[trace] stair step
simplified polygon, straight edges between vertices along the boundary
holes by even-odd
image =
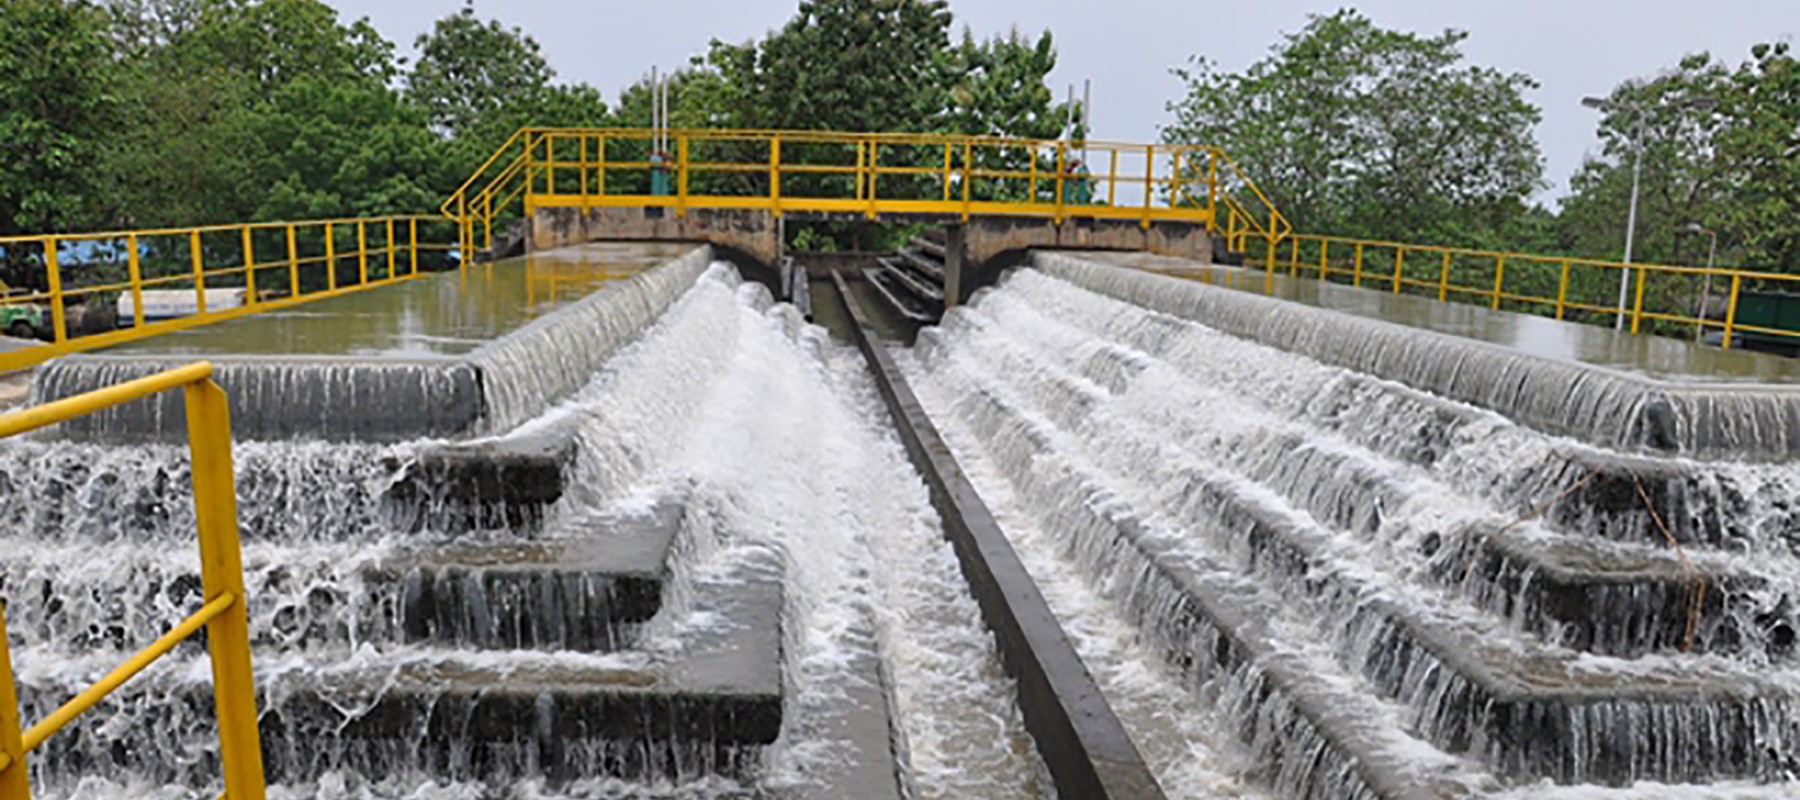
[[[890,288],[888,282],[892,280],[887,270],[878,268],[868,268],[863,271],[865,279],[884,299],[894,311],[909,320],[920,323],[929,323],[935,321],[935,316],[922,306],[923,302],[915,298],[909,301],[902,298],[903,291]]]

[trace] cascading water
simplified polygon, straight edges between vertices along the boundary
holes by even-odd
[[[1712,584],[1717,604],[1698,630],[1708,657],[1674,653],[1694,582],[1677,557],[1649,535],[1643,504],[1614,503],[1520,522],[1529,507],[1568,487],[1571,464],[1637,462],[1515,425],[1489,412],[1339,369],[1090,292],[1027,269],[922,336],[921,379],[936,416],[964,421],[976,436],[952,435],[960,459],[977,463],[990,456],[1008,485],[981,484],[984,495],[1015,490],[1032,513],[1012,534],[1025,543],[1047,538],[1124,613],[1155,636],[1164,662],[1192,678],[1198,695],[1238,715],[1236,729],[1280,775],[1273,783],[1291,797],[1358,794],[1313,756],[1294,762],[1264,743],[1271,706],[1296,709],[1288,721],[1320,735],[1328,751],[1390,766],[1364,771],[1361,786],[1382,796],[1381,775],[1420,766],[1454,791],[1493,791],[1495,781],[1622,782],[1783,776],[1792,766],[1780,747],[1751,743],[1792,741],[1796,721],[1787,699],[1800,684],[1784,665],[1767,671],[1793,633],[1785,611],[1795,591],[1789,537],[1758,535],[1787,519],[1783,504],[1745,502],[1800,484],[1792,465],[1678,465],[1679,473],[1647,491],[1688,514],[1674,524],[1698,541],[1719,515],[1714,498],[1733,499],[1735,540],[1762,562],[1716,551],[1689,554],[1702,574],[1747,576]],[[1071,260],[1056,268],[1140,301],[1151,290]],[[1186,308],[1177,282],[1157,279],[1164,296],[1151,305]],[[1285,311],[1284,325],[1326,336],[1330,327]],[[1548,619],[1573,597],[1594,605],[1572,620]],[[1361,708],[1350,729],[1333,706]],[[1288,763],[1314,764],[1307,776],[1288,775]],[[1501,552],[1503,567],[1481,568],[1488,552]],[[1354,696],[1310,703],[1350,687]],[[1258,642],[1262,625],[1282,635]],[[1233,621],[1233,607],[1259,609]],[[1586,521],[1609,519],[1602,533]]]
[[[915,797],[1044,797],[1049,791],[1005,677],[920,483],[888,430],[859,357],[720,264],[682,279],[678,268],[663,275],[693,284],[658,317],[649,300],[636,319],[649,328],[596,367],[575,395],[505,436],[571,438],[578,444],[562,497],[536,525],[469,528],[467,515],[434,515],[411,506],[455,503],[406,482],[435,441],[379,445],[255,442],[235,446],[257,672],[273,797],[744,797],[765,789],[806,793],[858,746],[837,721],[848,697],[888,693],[901,775]],[[118,447],[29,440],[0,442],[0,574],[27,720],[36,719],[193,609],[199,598],[184,450],[173,446]],[[741,748],[673,738],[650,749],[595,733],[565,736],[556,720],[574,711],[552,691],[514,708],[504,687],[560,685],[564,674],[630,687],[654,685],[680,670],[691,643],[732,631],[732,621],[709,610],[709,587],[743,586],[744,574],[786,574],[781,629],[785,711],[773,746]],[[41,797],[184,797],[218,784],[207,658],[199,644],[187,644],[34,754],[33,785]],[[413,562],[439,552],[532,553],[585,542],[672,503],[682,509],[659,614],[642,625],[581,634],[528,631],[517,621],[573,605],[624,603],[618,583],[501,583],[475,566],[422,574]],[[490,360],[484,392],[505,420],[555,396],[513,383],[546,354],[511,350]],[[421,622],[407,610],[424,599],[461,604]],[[539,717],[535,728],[495,729],[516,714]],[[619,344],[635,330],[623,323],[595,334]],[[651,719],[662,713],[646,707],[604,718]],[[496,691],[471,695],[458,688],[473,680]]]

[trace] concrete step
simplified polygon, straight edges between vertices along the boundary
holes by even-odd
[[[943,299],[943,290],[941,285],[920,277],[893,258],[882,257],[877,261],[887,270],[887,274],[914,296],[927,304],[941,306]]]
[[[748,796],[759,776],[763,750],[781,733],[785,690],[782,657],[783,567],[772,553],[735,551],[732,565],[693,587],[696,629],[678,630],[668,647],[600,655],[573,653],[511,653],[499,658],[484,653],[412,646],[378,651],[292,653],[259,661],[259,705],[266,770],[271,783],[304,783],[335,770],[372,782],[391,777],[479,783],[496,790],[539,778],[553,786],[606,777],[654,786],[721,779],[743,785]],[[202,649],[186,644],[177,656],[188,663],[165,666],[124,687],[109,703],[110,713],[87,715],[33,754],[34,779],[41,787],[72,786],[84,775],[127,772],[154,785],[208,785],[217,782],[218,764],[205,748],[213,738],[212,693]],[[73,689],[61,683],[83,675],[60,676],[49,686],[42,670],[24,676],[20,690],[27,719],[42,718]],[[192,760],[167,757],[185,747],[200,755]]]
[[[909,244],[909,249],[916,250],[936,259],[940,262],[945,258],[945,245],[941,242],[937,241],[926,236],[915,236]]]
[[[405,640],[492,649],[542,649],[602,652],[617,650],[634,644],[640,627],[659,612],[674,568],[672,554],[685,514],[684,500],[671,497],[642,515],[605,517],[566,524],[546,540],[468,545],[406,553],[369,570],[364,577],[372,591],[393,595]]]
[[[561,497],[565,487],[565,472],[574,459],[574,441],[564,433],[513,436],[476,444],[447,444],[424,449],[414,461],[390,463],[397,476],[382,498],[395,529],[415,532],[426,529],[443,532],[498,529],[518,531],[535,529],[542,523],[546,510]]]
[[[916,248],[900,250],[897,257],[905,267],[915,271],[931,281],[942,284],[945,279],[943,253],[942,247],[938,246],[936,252]]]

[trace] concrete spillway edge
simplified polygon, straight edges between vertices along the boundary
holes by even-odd
[[[1034,252],[1030,264],[1044,273],[1105,296],[1207,326],[1231,335],[1493,411],[1542,432],[1574,438],[1604,448],[1697,458],[1780,462],[1800,457],[1800,392],[1789,386],[1681,384],[1593,365],[1536,356],[1495,344],[1142,271],[1060,253]]]
[[[1061,797],[1100,800],[1162,800],[1165,795],[1077,653],[1040,591],[884,348],[869,329],[868,319],[840,275],[834,275],[839,295],[851,320],[853,335],[866,360],[912,462],[921,473],[989,628],[995,633],[1003,663],[1017,681],[1022,715]]]

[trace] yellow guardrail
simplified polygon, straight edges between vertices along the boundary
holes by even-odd
[[[0,296],[0,335],[13,334],[12,347],[0,347],[0,373],[29,367],[55,357],[385,285],[419,276],[421,254],[454,252],[459,248],[454,222],[437,216],[405,215],[46,235],[0,237],[0,259],[29,265],[36,286]],[[178,291],[193,304],[169,312],[168,318],[146,321],[157,302],[146,303],[146,293],[162,297]],[[129,327],[80,324],[89,313],[108,321],[107,307],[120,311],[129,308],[135,323]],[[23,336],[40,342],[25,346]],[[220,290],[229,290],[229,300],[220,297]]]
[[[190,617],[23,733],[5,626],[4,608],[0,606],[0,799],[27,800],[30,796],[27,754],[204,626],[211,660],[225,794],[230,800],[263,800],[265,791],[238,528],[227,395],[211,380],[212,364],[201,362],[74,397],[0,416],[0,439],[179,387],[184,390],[195,508],[198,527],[204,605]]]
[[[1551,316],[1559,320],[1577,318],[1608,323],[1624,318],[1626,328],[1635,335],[1661,322],[1664,329],[1687,330],[1698,340],[1710,331],[1721,333],[1720,347],[1731,349],[1734,337],[1747,334],[1800,339],[1800,331],[1746,323],[1739,320],[1740,300],[1748,289],[1800,291],[1800,275],[1648,263],[1634,263],[1294,233],[1272,244],[1256,237],[1236,243],[1233,249],[1253,253],[1265,268],[1265,287],[1272,289],[1272,276],[1284,270],[1290,277],[1307,277],[1393,292],[1427,296],[1443,302],[1463,302]],[[1621,306],[1617,296],[1622,270],[1630,282],[1627,302]],[[1254,253],[1251,241],[1263,249]]]
[[[680,216],[692,209],[755,209],[778,215],[795,212],[862,215],[903,214],[957,216],[985,215],[1136,220],[1146,227],[1162,219],[1199,223],[1217,231],[1221,216],[1228,217],[1238,238],[1255,235],[1277,239],[1293,229],[1254,184],[1216,147],[927,134],[844,133],[815,131],[667,130],[668,152],[659,152],[657,131],[626,128],[524,128],[507,140],[441,207],[444,215],[463,221],[463,250],[493,247],[496,221],[513,213],[528,215],[539,208],[665,208]]]

